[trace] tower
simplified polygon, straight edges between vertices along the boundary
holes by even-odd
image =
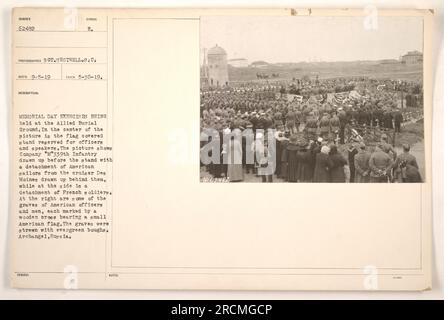
[[[203,52],[203,63],[201,67],[200,73],[201,85],[203,87],[208,87],[209,83],[208,78],[208,70],[207,57],[206,50],[204,47]]]
[[[227,59],[227,55],[224,49],[220,47],[216,44],[216,46],[208,50],[207,56],[208,62],[208,82],[210,86],[214,86],[218,87],[227,86],[228,84],[228,72]]]

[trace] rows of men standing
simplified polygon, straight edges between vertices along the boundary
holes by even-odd
[[[216,138],[222,143],[220,151],[220,160],[206,166],[208,172],[215,178],[226,178],[231,182],[239,182],[245,179],[244,173],[248,174],[252,173],[261,178],[263,182],[273,182],[274,177],[287,182],[356,182],[360,183],[377,182],[422,182],[416,158],[410,152],[410,145],[403,145],[403,152],[398,155],[391,145],[387,142],[387,136],[383,135],[380,142],[373,148],[369,148],[362,142],[351,144],[347,150],[339,150],[336,144],[319,137],[315,141],[307,139],[300,135],[277,131],[271,144],[261,133],[256,133],[256,139],[250,144],[251,140],[237,128],[234,136],[241,139],[225,139],[221,136]],[[247,161],[246,155],[250,150],[254,156],[254,163]],[[228,128],[223,135],[233,135]]]

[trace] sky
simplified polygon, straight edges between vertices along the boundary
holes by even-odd
[[[216,45],[220,46],[226,50],[228,59],[239,58],[246,58],[250,62],[261,60],[272,63],[285,62],[342,61],[396,59],[409,51],[417,50],[422,52],[423,40],[423,22],[421,17],[377,17],[376,29],[365,28],[364,17],[235,17],[213,17],[202,17],[200,30],[201,38],[201,57],[204,48],[208,49]]]

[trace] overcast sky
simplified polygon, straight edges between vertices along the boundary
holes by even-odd
[[[228,59],[237,58],[246,58],[250,63],[257,60],[263,60],[269,62],[332,61],[375,60],[384,59],[397,59],[408,51],[417,50],[422,52],[423,40],[423,23],[421,17],[379,17],[377,30],[368,30],[364,28],[363,17],[232,17],[213,17],[201,17],[201,53],[203,48],[211,48],[216,44],[222,47],[227,51]]]

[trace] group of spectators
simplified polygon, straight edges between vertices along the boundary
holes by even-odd
[[[402,153],[397,155],[385,134],[370,149],[359,135],[360,128],[371,127],[400,132],[404,117],[404,109],[400,108],[398,99],[400,90],[407,92],[416,92],[420,85],[415,83],[360,78],[316,80],[312,82],[294,81],[276,86],[243,85],[239,87],[201,92],[201,146],[208,142],[205,132],[212,130],[219,134],[221,160],[217,163],[203,165],[214,178],[225,177],[232,181],[244,181],[243,175],[251,172],[260,175],[264,181],[273,181],[273,175],[288,182],[415,182],[421,180],[416,160],[409,152],[410,146],[404,144]],[[253,163],[247,163],[244,156],[249,150],[269,156],[256,156]],[[293,94],[291,90],[296,87],[303,95],[301,99],[285,99],[286,94]],[[350,127],[355,129],[356,137],[352,141],[345,138],[345,130]],[[252,145],[248,144],[242,132],[247,129],[256,139]],[[345,86],[359,93],[356,97],[345,95],[338,90],[343,90]],[[316,95],[305,95],[313,87],[334,92],[323,92]],[[263,133],[273,129],[275,141],[271,145]],[[225,135],[242,135],[240,144],[239,139],[225,140]],[[270,162],[274,162],[273,172],[265,172],[257,168],[270,167]],[[241,155],[242,162],[236,163],[229,160],[234,155]],[[258,136],[264,141],[258,145]]]
[[[315,142],[299,135],[291,135],[277,131],[274,132],[274,143],[264,139],[262,133],[256,133],[256,139],[249,145],[248,135],[244,135],[236,128],[234,133],[226,129],[221,138],[221,148],[218,152],[219,156],[218,160],[207,164],[201,163],[214,178],[227,178],[231,182],[237,182],[244,181],[245,174],[254,174],[262,178],[262,182],[273,182],[273,176],[287,182],[317,182],[321,183],[334,182],[338,183],[351,182],[363,183],[374,182],[422,182],[416,157],[410,153],[410,145],[404,143],[402,151],[399,155],[389,143],[386,135],[382,135],[381,139],[373,148],[369,148],[364,142],[355,142],[347,145],[345,149],[340,150],[338,145],[320,137]],[[254,156],[254,160],[249,162],[246,156],[250,151]]]

